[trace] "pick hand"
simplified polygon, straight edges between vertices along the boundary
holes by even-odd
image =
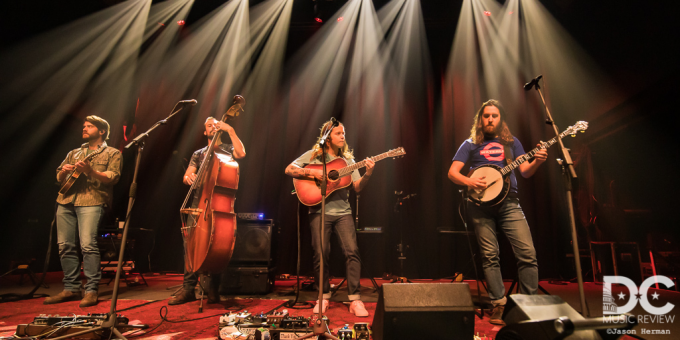
[[[470,178],[470,182],[468,183],[468,187],[472,189],[478,190],[482,190],[487,188],[487,183],[485,180],[485,176],[481,177],[475,178]]]
[[[192,185],[195,181],[197,177],[198,176],[194,173],[190,173],[190,174],[186,176],[186,180],[189,185]]]
[[[62,166],[61,172],[73,171],[75,168],[75,166],[70,164],[66,164]]]

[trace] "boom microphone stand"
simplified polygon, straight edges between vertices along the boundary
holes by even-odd
[[[584,290],[582,273],[578,243],[577,242],[577,232],[575,224],[575,219],[572,198],[572,180],[578,177],[573,166],[573,162],[568,149],[564,145],[557,127],[553,119],[545,100],[539,84],[542,75],[539,75],[530,82],[524,85],[524,89],[528,91],[535,86],[536,90],[539,94],[546,111],[546,123],[552,126],[557,137],[560,151],[562,155],[562,159],[558,159],[558,163],[561,165],[564,184],[566,191],[566,198],[571,231],[572,243],[580,298],[581,312],[584,316],[589,317],[589,312],[586,304]]]
[[[128,227],[132,208],[136,199],[137,181],[137,177],[142,153],[148,134],[159,126],[168,122],[166,121],[183,109],[185,105],[182,105],[178,110],[174,111],[177,106],[183,103],[190,103],[195,106],[196,100],[190,101],[179,101],[173,108],[173,112],[166,118],[158,122],[145,132],[138,136],[125,147],[127,149],[133,146],[137,146],[137,152],[134,172],[129,194],[129,201],[123,231],[115,280],[113,294],[112,294],[110,310],[105,321],[99,327],[70,334],[61,337],[53,338],[53,340],[72,338],[85,334],[106,330],[115,335],[119,339],[127,340],[117,328],[133,328],[144,329],[149,327],[146,325],[136,325],[118,324],[118,315],[116,313],[116,308],[118,296],[119,286],[128,232]]]
[[[329,330],[323,319],[323,285],[324,287],[323,274],[324,270],[323,245],[325,222],[325,207],[327,180],[326,159],[326,141],[334,127],[338,125],[338,123],[335,118],[331,118],[332,123],[330,127],[323,137],[319,141],[319,146],[321,147],[322,153],[323,174],[321,182],[321,216],[319,237],[320,243],[319,251],[320,255],[320,264],[318,285],[318,300],[319,308],[316,320],[313,325],[313,332],[296,339],[304,339],[313,337],[317,337],[317,339],[326,338],[337,340],[341,340],[340,339],[332,335]]]

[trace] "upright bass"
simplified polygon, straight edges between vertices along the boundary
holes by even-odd
[[[218,272],[226,268],[232,255],[237,227],[234,209],[235,194],[238,188],[239,176],[239,165],[231,155],[215,152],[216,145],[221,139],[222,130],[216,132],[206,150],[204,158],[197,172],[197,176],[180,210],[182,221],[182,232],[185,242],[185,265],[188,272]],[[234,119],[242,112],[245,105],[245,100],[241,95],[236,95],[233,100],[233,104],[223,116],[220,121],[227,122]],[[193,195],[198,204],[194,202],[190,208],[188,203]]]

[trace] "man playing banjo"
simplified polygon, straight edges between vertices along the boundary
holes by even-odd
[[[484,274],[488,285],[489,296],[494,307],[490,323],[503,325],[502,314],[506,303],[505,290],[500,270],[497,226],[506,234],[512,246],[517,261],[519,286],[522,294],[535,294],[538,288],[538,271],[536,255],[530,230],[519,203],[516,177],[513,170],[509,176],[509,191],[506,198],[492,206],[478,205],[472,202],[467,203],[469,220],[474,227],[480,249],[482,253]],[[454,157],[448,175],[449,179],[459,185],[466,186],[470,190],[483,191],[492,187],[504,186],[503,179],[489,181],[485,176],[477,177],[468,177],[460,173],[465,165],[471,170],[480,166],[492,164],[502,168],[517,157],[526,154],[519,140],[511,134],[506,124],[506,113],[499,101],[491,99],[484,103],[476,114],[469,139],[463,142]],[[519,167],[520,172],[524,178],[531,177],[547,158],[547,151],[543,149],[535,154],[533,160],[522,163]]]

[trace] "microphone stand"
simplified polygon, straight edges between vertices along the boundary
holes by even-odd
[[[322,164],[323,174],[321,182],[321,216],[319,238],[320,244],[319,248],[320,262],[318,285],[318,298],[317,302],[319,306],[317,317],[312,327],[313,328],[313,332],[296,339],[304,339],[314,337],[321,340],[321,337],[327,338],[335,340],[340,340],[340,339],[332,335],[329,330],[323,319],[323,295],[324,279],[323,275],[324,269],[323,246],[325,222],[325,209],[327,178],[327,171],[326,167],[327,163],[326,156],[326,140],[335,126],[334,122],[319,142],[322,152]]]
[[[149,325],[125,325],[117,323],[119,315],[116,314],[116,309],[119,287],[128,232],[128,227],[132,210],[136,197],[138,172],[142,153],[145,144],[145,140],[149,133],[162,124],[166,124],[168,120],[184,108],[184,105],[175,112],[175,108],[181,103],[177,103],[173,108],[173,112],[166,118],[158,122],[145,132],[138,136],[127,145],[125,146],[126,150],[132,146],[137,146],[137,153],[133,177],[129,192],[129,199],[125,222],[123,229],[123,233],[114,283],[114,288],[111,300],[110,310],[106,318],[99,327],[78,332],[55,338],[53,340],[72,338],[85,334],[92,333],[104,330],[114,334],[119,339],[127,340],[117,328],[131,328],[146,329]]]
[[[577,176],[569,150],[564,145],[558,129],[549,110],[538,82],[539,77],[535,83],[536,92],[538,92],[546,110],[546,123],[552,126],[557,138],[558,143],[562,158],[557,160],[561,166],[566,192],[566,198],[571,231],[572,243],[580,298],[581,312],[584,316],[589,317],[589,313],[585,298],[582,273],[575,221],[575,218],[572,199],[572,189],[573,181]]]

